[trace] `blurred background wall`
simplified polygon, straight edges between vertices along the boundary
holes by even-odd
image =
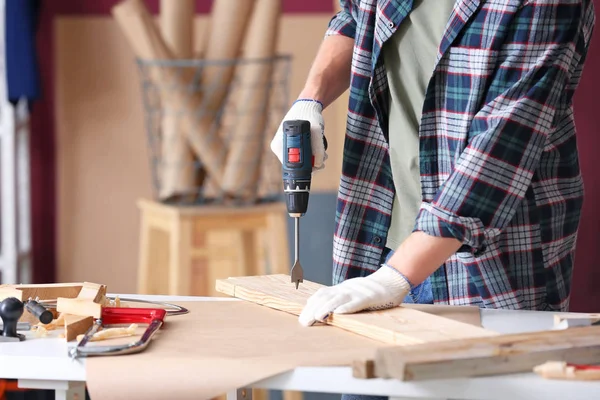
[[[138,198],[152,196],[138,78],[131,52],[109,13],[113,0],[55,0],[43,2],[40,32],[38,39],[44,98],[34,105],[32,119],[32,169],[34,280],[38,282],[81,280],[102,281],[114,292],[135,292],[138,245],[138,213],[134,203]],[[595,93],[600,90],[600,43],[595,39],[575,103],[582,165],[587,189],[587,195],[578,246],[572,307],[574,311],[597,311],[600,307],[600,271],[596,266],[600,257],[600,173],[596,154],[600,141]],[[301,248],[306,277],[326,284],[330,282],[332,237],[335,209],[335,199],[341,162],[345,116],[345,96],[325,112],[326,131],[330,144],[328,170],[315,177],[310,210],[302,225],[304,241]],[[300,89],[334,8],[334,2],[319,0],[284,0],[285,13],[279,45],[280,52],[293,55],[290,102]],[[202,34],[211,0],[197,0],[197,35]],[[158,0],[148,0],[147,4],[154,13],[158,10]]]
[[[59,0],[43,4],[40,41],[42,71],[45,102],[36,105],[34,113],[34,204],[36,266],[35,280],[81,281],[86,280],[103,282],[114,292],[135,292],[139,237],[139,216],[135,203],[138,198],[153,196],[139,80],[133,54],[110,13],[114,0],[76,2]],[[341,154],[345,117],[343,99],[325,111],[327,133],[330,147],[327,171],[315,176],[309,213],[301,225],[303,238],[301,250],[305,259],[306,278],[325,283],[330,283],[330,265],[336,193],[341,164]],[[284,14],[278,46],[280,53],[293,56],[289,102],[300,91],[314,55],[333,12],[333,2],[286,0],[284,4]],[[205,32],[211,1],[197,1],[196,34],[199,40]],[[148,8],[155,13],[159,10],[158,1],[147,1]]]

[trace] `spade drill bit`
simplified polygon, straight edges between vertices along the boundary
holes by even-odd
[[[296,289],[298,290],[299,284],[303,282],[303,270],[299,260],[299,217],[295,217],[295,261],[292,268],[291,273],[291,280],[293,284],[295,282]]]

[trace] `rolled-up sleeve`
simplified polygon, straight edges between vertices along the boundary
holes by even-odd
[[[498,66],[490,83],[488,93],[483,106],[472,122],[469,133],[469,140],[445,182],[441,186],[431,202],[423,202],[416,220],[415,229],[439,237],[454,237],[464,244],[460,250],[478,254],[485,249],[488,241],[500,234],[510,223],[530,187],[549,137],[557,128],[556,113],[569,109],[574,88],[573,79],[574,60],[585,58],[593,17],[583,5],[589,2],[572,0],[567,2],[550,2],[551,5],[534,2],[522,8],[509,26],[506,44],[500,49]]]
[[[326,36],[341,35],[349,37],[354,39],[356,34],[356,21],[352,12],[352,0],[339,0],[341,8],[339,12],[335,14],[329,22],[325,35]]]

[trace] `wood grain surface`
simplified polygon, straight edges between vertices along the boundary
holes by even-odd
[[[327,324],[382,342],[397,345],[411,345],[459,339],[487,337],[497,335],[497,333],[480,327],[423,311],[427,306],[421,306],[421,310],[401,306],[392,309],[370,312],[363,312],[352,314],[333,314],[326,320]],[[280,274],[273,275],[240,277],[217,280],[216,285],[217,291],[244,300],[296,315],[300,314],[308,298],[324,285],[319,284],[305,280],[296,291],[288,275]]]
[[[548,361],[563,361],[577,364],[600,363],[600,326],[560,330],[504,335],[494,337],[459,340],[406,347],[395,347],[377,351],[373,363],[372,377],[398,379],[404,381],[482,376],[523,372],[532,372],[533,368]],[[353,370],[356,377],[370,377],[368,376],[359,376],[366,367],[362,369],[355,365]]]

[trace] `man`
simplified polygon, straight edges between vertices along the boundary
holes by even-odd
[[[349,87],[350,95],[342,172],[339,190],[333,253],[334,285],[320,290],[310,298],[299,319],[307,327],[331,314],[393,307],[405,302],[436,303],[497,308],[564,311],[568,309],[574,260],[573,256],[583,197],[583,184],[579,169],[572,100],[581,75],[595,21],[592,0],[340,0],[342,10],[332,18],[303,90],[285,118],[311,120],[315,170],[322,169],[327,158],[323,145],[324,128],[322,111]],[[281,158],[281,129],[272,140],[272,150]]]

